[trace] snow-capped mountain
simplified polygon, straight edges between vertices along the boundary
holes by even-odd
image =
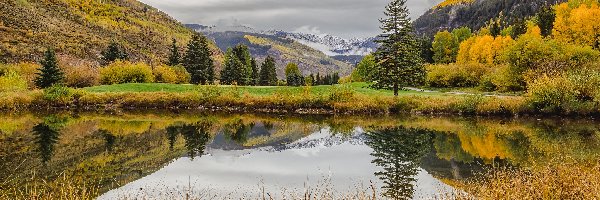
[[[363,57],[373,52],[377,49],[378,45],[375,41],[375,37],[365,38],[356,38],[348,39],[327,34],[319,34],[296,32],[290,32],[279,30],[258,30],[244,25],[226,26],[207,26],[192,24],[186,26],[209,35],[214,33],[225,32],[239,32],[259,34],[269,35],[281,38],[291,39],[305,45],[322,52],[326,55],[338,60],[354,64],[358,62]]]
[[[364,56],[369,54],[373,52],[377,49],[378,45],[374,42],[375,38],[374,37],[368,38],[359,38],[347,39],[327,34],[321,34],[319,35],[307,33],[287,32],[283,32],[287,38],[293,39],[301,43],[321,51],[327,55],[332,56],[346,56],[357,55]]]

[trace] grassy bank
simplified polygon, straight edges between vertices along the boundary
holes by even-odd
[[[599,115],[600,110],[596,104],[581,105],[575,104],[569,107],[558,110],[540,110],[535,108],[527,97],[521,96],[500,96],[462,95],[434,92],[402,91],[398,97],[394,97],[390,91],[374,90],[366,87],[364,83],[349,84],[332,86],[298,87],[266,87],[206,86],[159,84],[128,84],[92,87],[81,89],[55,88],[15,93],[4,93],[0,98],[0,109],[7,110],[38,110],[61,109],[104,110],[127,109],[200,109],[245,112],[309,113],[318,114],[373,114],[406,113],[429,114],[499,115],[539,115],[548,114],[571,115]]]

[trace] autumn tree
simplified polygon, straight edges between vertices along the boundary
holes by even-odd
[[[60,68],[59,68],[57,59],[54,50],[49,48],[45,53],[44,60],[41,61],[41,67],[38,73],[36,73],[37,76],[35,80],[35,85],[40,88],[47,88],[57,84],[61,84],[64,78],[64,74]]]
[[[259,76],[260,81],[260,85],[267,86],[272,86],[277,85],[277,77],[276,70],[275,61],[271,56],[267,56],[267,57],[261,66]]]
[[[105,50],[101,52],[102,58],[101,58],[104,64],[107,65],[117,60],[126,60],[128,59],[128,55],[124,48],[118,43],[114,41],[109,44],[109,45],[106,50]]]
[[[370,54],[366,56],[359,62],[354,70],[351,75],[353,81],[363,82],[371,82],[374,78],[373,79],[375,69],[377,68],[377,64],[375,58],[372,54]],[[320,79],[319,75],[317,75],[318,79]]]
[[[392,89],[397,97],[400,88],[404,86],[415,86],[423,83],[425,76],[425,69],[422,63],[419,50],[419,45],[413,33],[413,29],[411,20],[409,16],[409,11],[406,6],[406,0],[393,0],[386,6],[386,10],[384,13],[388,18],[380,19],[382,32],[377,41],[381,46],[375,53],[377,64],[376,75],[374,78],[375,84],[371,85],[378,89]]]
[[[211,57],[211,51],[208,46],[207,38],[199,34],[194,34],[191,40],[188,44],[186,53],[183,60],[183,64],[186,69],[191,75],[191,83],[198,84],[203,84],[212,83],[214,80],[214,65],[213,61]]]
[[[286,80],[288,86],[300,86],[304,85],[304,78],[301,73],[296,63],[290,63],[286,66],[285,70]]]
[[[460,28],[459,28],[452,30],[452,34],[456,39],[459,44],[472,36],[472,30],[468,27],[462,27]]]
[[[177,48],[177,43],[176,39],[173,39],[168,60],[168,65],[171,66],[175,66],[180,64],[180,60],[181,60],[178,47]]]
[[[447,31],[441,31],[434,36],[434,40],[432,44],[432,49],[434,53],[433,60],[437,63],[441,63],[446,64],[450,63],[455,62],[458,50],[459,43],[457,38],[451,33]]]
[[[598,16],[600,16],[600,3],[596,0],[570,0],[569,2],[560,4],[555,7],[556,17],[553,34],[554,38],[562,42],[584,45],[593,47],[596,49],[600,49],[600,23],[598,23]]]

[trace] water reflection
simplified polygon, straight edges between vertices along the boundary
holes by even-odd
[[[376,176],[383,181],[384,185],[383,187],[385,196],[395,199],[412,199],[414,192],[414,186],[419,169],[421,159],[431,150],[430,146],[431,134],[427,130],[401,127],[394,127],[374,130],[367,133],[367,138],[366,144],[370,146],[374,151],[371,155],[375,157],[372,162],[384,169],[375,173]]]
[[[173,114],[125,114],[120,116],[85,114],[75,116],[58,114],[45,116],[23,115],[4,115],[0,125],[0,187],[25,185],[31,181],[28,177],[43,175],[41,182],[56,182],[60,174],[83,180],[85,184],[99,184],[101,194],[126,185],[149,186],[148,179],[187,181],[187,177],[196,177],[201,184],[227,186],[233,184],[243,184],[255,186],[258,180],[273,181],[272,189],[278,190],[277,186],[301,187],[308,176],[317,179],[325,173],[333,177],[333,181],[347,189],[352,181],[345,179],[351,177],[355,180],[379,180],[377,187],[388,197],[394,199],[421,198],[437,191],[433,185],[441,184],[458,187],[461,180],[474,176],[486,167],[504,165],[529,168],[561,160],[556,158],[566,157],[580,162],[593,161],[600,156],[600,124],[593,120],[543,120],[531,119],[509,120],[432,117],[348,117],[244,115],[213,114],[199,115],[193,113]]]

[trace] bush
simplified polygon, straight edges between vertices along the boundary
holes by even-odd
[[[552,77],[545,75],[528,84],[528,92],[527,94],[531,104],[535,109],[545,113],[555,113],[568,110],[569,105],[577,104],[578,91],[576,89],[576,85],[568,79],[562,76]]]
[[[98,70],[93,67],[89,66],[76,66],[64,65],[61,67],[65,75],[64,84],[69,87],[79,88],[95,86],[99,83],[99,79]]]
[[[446,65],[442,64],[436,65],[430,65],[426,67],[428,72],[426,81],[429,86],[434,87],[473,87],[479,85],[481,81],[483,76],[491,70],[483,64],[471,63],[467,64],[452,64]]]
[[[14,92],[27,90],[28,84],[26,80],[24,79],[16,72],[12,70],[8,70],[4,71],[0,70],[0,92]]]
[[[43,96],[44,100],[46,100],[54,103],[55,104],[66,104],[72,101],[75,93],[73,89],[66,87],[58,85],[56,85],[48,88],[44,89]]]
[[[167,66],[156,66],[155,68],[154,66],[153,73],[155,78],[155,82],[160,83],[177,83],[177,79],[178,79],[177,75],[174,69]]]
[[[27,83],[28,88],[35,88],[35,84],[34,81],[39,68],[42,67],[38,64],[34,63],[19,63],[17,64],[13,64],[1,65],[0,63],[0,71],[6,71],[10,70],[16,72],[20,77],[24,79]]]
[[[191,79],[191,76],[183,66],[179,65],[175,66],[170,67],[175,71],[175,72],[177,79],[176,83],[179,84],[185,84],[190,83]]]
[[[110,84],[133,83],[150,83],[154,81],[154,78],[152,70],[147,64],[141,63],[134,63],[121,61],[117,61],[100,70],[100,79],[102,84]]]
[[[331,89],[329,97],[329,100],[336,102],[347,102],[351,100],[352,100],[355,95],[355,91],[349,86],[345,85],[341,86],[333,86]]]

